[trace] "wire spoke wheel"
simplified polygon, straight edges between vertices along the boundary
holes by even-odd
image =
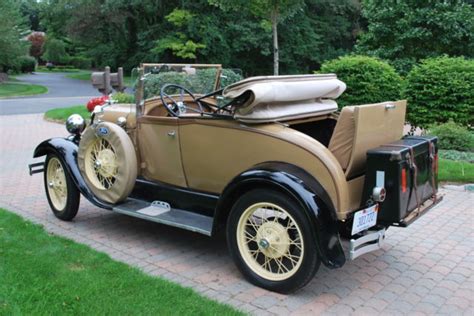
[[[116,152],[111,143],[106,140],[107,139],[97,137],[95,141],[90,144],[86,151],[85,164],[87,176],[93,181],[95,186],[104,190],[108,190],[114,185],[118,171],[118,166]]]
[[[54,157],[49,160],[47,167],[46,176],[47,189],[52,203],[57,210],[61,210],[65,209],[67,202],[68,191],[67,187],[66,178],[65,172],[58,158]]]
[[[277,281],[288,279],[296,273],[302,264],[304,252],[304,244],[301,231],[293,217],[283,208],[275,204],[266,202],[252,204],[243,212],[238,222],[236,233],[238,248],[246,264],[258,275],[268,280]]]

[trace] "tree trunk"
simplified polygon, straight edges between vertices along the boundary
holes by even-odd
[[[279,58],[278,37],[278,32],[277,28],[278,24],[278,7],[275,7],[273,11],[272,10],[271,21],[272,25],[273,41],[273,63],[274,75],[278,75],[279,73]]]

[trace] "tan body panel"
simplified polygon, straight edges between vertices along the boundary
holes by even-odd
[[[120,117],[125,117],[127,121],[127,127],[132,129],[136,127],[136,108],[135,104],[112,104],[111,106],[107,106],[103,109],[103,113],[100,113],[98,116],[100,120],[115,123],[117,123],[117,119]]]
[[[150,180],[154,180],[178,186],[187,187],[186,180],[181,161],[180,138],[178,131],[178,118],[162,118],[144,117],[139,119],[139,133],[138,146],[140,151],[141,165],[141,170],[140,174],[144,177]]]
[[[330,151],[320,143],[306,135],[287,127],[277,124],[270,124],[246,126],[234,121],[196,119],[181,119],[179,129],[184,170],[190,188],[209,192],[220,193],[233,178],[248,169],[260,163],[270,161],[278,161],[293,164],[305,170],[318,180],[328,193],[332,200],[338,212],[347,213],[349,206],[347,183],[342,169]]]

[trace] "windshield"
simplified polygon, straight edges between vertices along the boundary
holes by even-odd
[[[143,98],[147,99],[160,96],[161,87],[166,84],[176,84],[186,88],[196,95],[205,95],[225,87],[243,79],[241,71],[234,69],[224,69],[219,65],[171,64],[142,64],[144,74],[143,87]],[[171,89],[166,93],[180,93]]]

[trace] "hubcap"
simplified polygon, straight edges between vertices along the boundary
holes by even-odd
[[[47,168],[46,175],[47,189],[49,194],[50,200],[56,210],[61,211],[66,207],[67,199],[67,186],[65,173],[63,168],[59,160],[55,156],[49,160]]]
[[[271,203],[263,202],[265,203],[257,203],[247,208],[240,217],[237,228],[237,242],[240,254],[247,265],[254,272],[260,276],[273,281],[279,281],[287,279],[296,273],[301,265],[304,253],[304,245],[300,228],[290,214],[285,210],[279,206]]]

